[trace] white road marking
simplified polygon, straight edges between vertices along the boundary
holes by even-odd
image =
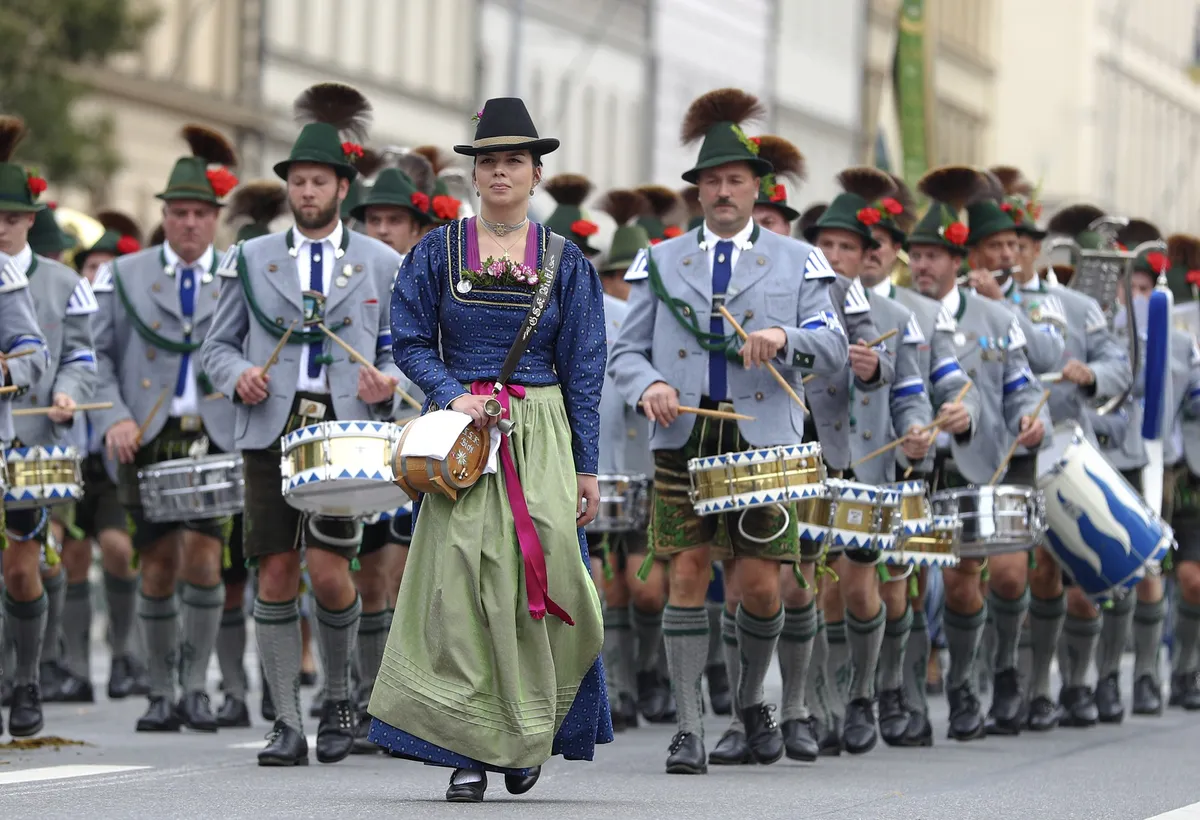
[[[131,771],[150,769],[150,766],[87,765],[65,765],[19,770],[0,773],[0,785],[11,785],[24,783],[113,774]]]
[[[1148,820],[1200,820],[1200,801],[1177,809],[1148,818]]]
[[[227,748],[232,749],[248,749],[261,750],[267,746],[267,741],[264,739],[254,741],[229,745]],[[305,735],[310,748],[315,747],[317,736],[315,735]]]

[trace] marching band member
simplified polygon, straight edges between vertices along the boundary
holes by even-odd
[[[429,210],[432,220],[426,227],[426,233],[448,224],[458,218],[462,203],[452,196],[444,174],[449,166],[449,161],[438,147],[431,145],[424,145],[413,149],[412,154],[424,157],[428,162],[433,174],[432,190]],[[409,166],[408,171],[411,177],[421,186],[415,169]]]
[[[355,88],[328,82],[307,89],[296,101],[296,115],[306,121],[287,158],[274,166],[275,174],[285,181],[296,227],[247,241],[229,253],[218,272],[224,281],[213,325],[200,356],[216,387],[234,400],[237,449],[242,451],[246,478],[243,544],[247,559],[258,566],[259,587],[254,616],[266,681],[274,698],[278,718],[257,761],[263,766],[306,765],[309,747],[302,730],[298,687],[302,649],[299,623],[300,533],[307,526],[305,558],[316,603],[318,645],[326,678],[317,739],[317,760],[328,764],[346,758],[354,744],[356,721],[349,676],[362,605],[349,571],[358,548],[359,527],[355,519],[308,517],[287,503],[281,491],[279,438],[294,429],[325,420],[373,419],[391,415],[398,372],[389,359],[390,335],[381,305],[399,264],[399,255],[385,245],[347,228],[338,215],[356,172],[351,159],[363,149],[339,134],[362,138],[371,105]],[[333,328],[353,348],[374,353],[376,368],[351,368],[348,361],[332,354],[319,322]],[[280,353],[278,367],[266,377],[262,367],[291,322],[303,323]]]
[[[60,261],[63,253],[77,246],[75,238],[62,229],[55,215],[57,203],[52,201],[45,203],[45,207],[35,213],[34,223],[28,234],[28,244],[36,255],[55,261]]]
[[[704,607],[713,558],[735,557],[742,600],[736,616],[741,673],[735,699],[754,759],[763,764],[778,761],[785,752],[782,736],[763,694],[763,682],[785,620],[780,598],[779,563],[794,563],[801,555],[797,528],[772,507],[753,508],[726,517],[723,537],[717,542],[719,520],[696,516],[686,494],[678,491],[689,457],[761,445],[802,441],[806,415],[760,366],[776,361],[796,388],[802,368],[833,378],[845,371],[847,344],[827,288],[834,273],[818,250],[760,229],[751,219],[762,176],[773,170],[739,125],[764,113],[757,98],[735,89],[719,89],[692,102],[681,130],[684,144],[703,139],[697,165],[684,174],[685,181],[698,184],[706,221],[701,228],[651,248],[641,259],[649,279],[634,284],[629,315],[614,348],[610,369],[626,401],[642,404],[652,424],[651,445],[655,452],[656,490],[652,520],[653,552],[670,556],[670,595],[664,618],[667,654],[678,703],[678,732],[672,741],[666,767],[669,774],[706,772],[699,684],[708,656],[708,617]],[[680,404],[713,408],[734,405],[757,416],[757,421],[732,424],[678,415]],[[714,306],[724,304],[743,316],[749,337],[740,350],[743,368],[727,365],[736,348]],[[793,504],[786,518],[796,517]]]
[[[423,496],[391,634],[371,703],[371,740],[404,757],[454,769],[445,798],[452,802],[480,802],[485,795],[488,771],[503,774],[507,791],[521,795],[536,785],[543,763],[553,755],[591,761],[596,744],[613,740],[602,666],[603,617],[581,530],[597,515],[599,406],[604,360],[603,298],[598,277],[578,247],[566,240],[554,271],[556,235],[528,220],[528,203],[541,179],[541,158],[558,147],[559,140],[539,137],[522,100],[489,99],[479,114],[473,143],[454,148],[474,160],[472,181],[480,196],[479,215],[431,232],[409,255],[395,285],[391,309],[395,359],[434,405],[468,414],[481,429],[500,420],[484,412],[488,401],[498,400],[515,426],[501,440],[504,476],[485,474],[456,501],[440,494]],[[492,399],[512,339],[544,293],[546,307],[510,382]]]
[[[64,668],[54,700],[65,702],[95,702],[90,670],[90,639],[93,607],[89,574],[93,558],[93,537],[100,548],[105,581],[112,647],[112,656],[108,689],[110,700],[147,692],[140,662],[128,654],[128,643],[135,617],[137,572],[132,565],[133,554],[125,513],[117,499],[116,488],[105,467],[102,436],[86,412],[75,415],[74,442],[86,456],[82,466],[84,495],[74,506],[74,534],[64,536],[62,556],[67,578],[66,600],[63,617]],[[102,266],[116,258],[140,250],[140,228],[129,216],[116,211],[102,211],[95,216],[106,230],[91,247],[79,249],[72,259],[80,273],[91,285]]]
[[[897,333],[879,345],[894,364],[895,374],[886,401],[870,396],[856,396],[851,374],[847,374],[842,387],[850,397],[849,429],[851,457],[857,462],[902,432],[906,442],[901,446],[909,460],[922,461],[929,447],[929,439],[920,429],[932,421],[932,410],[918,356],[918,346],[927,342],[911,311],[885,296],[861,290],[878,330]],[[879,654],[883,641],[887,615],[881,599],[876,565],[881,558],[878,550],[848,550],[836,563],[839,581],[829,586],[825,599],[827,629],[844,629],[849,649],[851,673],[845,702],[834,713],[835,720],[843,718],[841,744],[850,754],[863,754],[875,746],[878,736],[873,701]],[[806,236],[824,252],[839,273],[862,287],[858,279],[867,252],[877,245],[871,231],[894,200],[895,184],[885,172],[860,166],[842,171],[837,178],[844,191],[834,199]],[[854,479],[877,486],[895,481],[895,451],[861,462],[853,471]],[[856,354],[864,345],[851,346],[852,366]]]
[[[968,251],[971,232],[958,215],[979,186],[979,177],[972,168],[950,166],[932,171],[921,180],[920,190],[934,201],[909,238],[909,258],[915,284],[924,295],[940,300],[956,322],[955,339],[959,362],[966,366],[983,403],[980,429],[989,431],[964,444],[949,436],[938,443],[937,468],[942,486],[952,487],[989,482],[1007,450],[1009,436],[1015,436],[1022,447],[1037,447],[1044,436],[1044,418],[1031,416],[1040,395],[1024,354],[1025,338],[1017,319],[1007,308],[955,285],[958,268]],[[952,659],[946,687],[951,708],[949,738],[968,740],[984,736],[984,726],[975,689],[974,668],[987,611],[978,580],[982,567],[979,561],[963,559],[958,567],[942,570],[946,588],[945,629]],[[1035,462],[1032,456],[1012,460],[1006,473],[1009,483],[1035,485]],[[975,219],[976,238],[987,234],[987,222]]]
[[[165,243],[109,262],[97,275],[95,285],[100,305],[95,327],[100,381],[96,397],[113,405],[89,416],[107,444],[109,474],[118,482],[118,496],[130,518],[133,543],[142,572],[138,610],[147,645],[150,683],[149,707],[137,724],[137,731],[178,731],[181,723],[198,732],[218,729],[205,689],[207,667],[217,638],[225,595],[220,573],[228,518],[216,518],[178,523],[153,523],[146,518],[139,494],[138,467],[185,456],[205,441],[228,452],[232,443],[233,419],[230,404],[210,397],[212,390],[196,359],[200,339],[209,330],[218,293],[217,254],[213,244],[222,197],[237,184],[228,168],[237,162],[232,147],[221,134],[193,124],[182,131],[193,153],[178,160],[159,199],[163,201]],[[174,703],[176,667],[183,698]],[[184,581],[177,604],[176,583]]]
[[[940,303],[909,288],[894,285],[899,249],[904,245],[915,220],[911,213],[912,197],[903,182],[893,176],[897,191],[892,202],[884,202],[879,221],[870,228],[878,247],[868,255],[859,278],[869,294],[890,298],[912,311],[925,343],[918,343],[916,351],[926,390],[938,412],[940,428],[967,444],[978,431],[981,402],[978,390],[968,390],[960,403],[955,400],[969,379],[958,361],[954,341],[954,325]],[[885,743],[898,746],[932,746],[932,736],[925,690],[925,670],[930,656],[930,639],[925,617],[926,567],[918,572],[917,594],[909,602],[907,584],[896,582],[882,584],[882,594],[888,615],[879,660],[879,729]],[[928,479],[933,466],[932,452],[917,463],[898,457],[899,464],[913,464],[915,479]],[[902,574],[893,566],[893,577]]]

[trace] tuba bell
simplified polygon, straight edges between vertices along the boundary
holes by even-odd
[[[98,242],[105,232],[104,226],[96,219],[86,214],[70,208],[59,206],[54,213],[55,218],[61,230],[72,237],[75,241],[74,247],[62,253],[60,261],[69,267],[75,268],[75,256],[81,250],[90,248]]]

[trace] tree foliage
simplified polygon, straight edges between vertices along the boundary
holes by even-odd
[[[16,160],[37,166],[44,175],[60,183],[73,183],[97,191],[120,166],[119,156],[112,146],[113,122],[107,115],[83,116],[76,106],[89,93],[86,85],[68,77],[67,67],[97,65],[116,55],[136,50],[157,19],[157,10],[135,0],[0,0],[0,105],[0,111],[23,117],[30,133],[18,151]]]

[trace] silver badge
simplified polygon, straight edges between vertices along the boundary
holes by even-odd
[[[343,288],[346,287],[349,281],[345,276],[340,276],[335,279],[337,287]]]
[[[961,332],[956,332],[954,336],[954,342],[957,347],[961,347],[965,345],[967,340],[965,334]]]
[[[472,285],[470,281],[463,279],[458,282],[456,288],[460,294],[468,294],[472,289]]]
[[[213,280],[213,275],[210,273],[206,273],[201,277],[202,284],[210,284]]]
[[[348,277],[352,275],[353,271],[353,267],[348,263],[343,266],[342,272],[343,276]]]

